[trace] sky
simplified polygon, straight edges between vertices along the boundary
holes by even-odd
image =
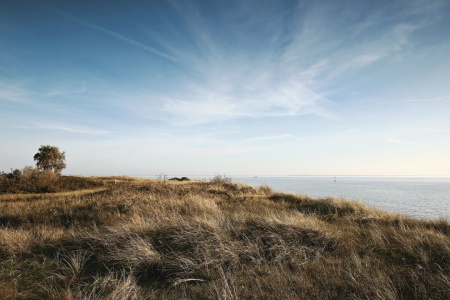
[[[450,176],[450,0],[331,1],[246,1],[233,1],[136,1],[0,0],[0,172],[35,164],[32,158],[41,145],[54,145],[66,153],[67,167],[62,174],[95,175],[251,175],[379,175]]]

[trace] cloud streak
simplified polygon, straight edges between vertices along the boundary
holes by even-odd
[[[132,97],[125,91],[115,99],[118,106],[140,117],[158,120],[175,126],[188,126],[206,124],[246,118],[263,118],[294,117],[308,114],[333,120],[340,119],[330,109],[336,105],[328,87],[346,76],[354,75],[372,65],[389,60],[409,46],[412,34],[427,22],[411,22],[408,17],[421,13],[411,9],[398,10],[387,16],[377,11],[364,16],[350,26],[346,23],[351,16],[336,19],[333,10],[317,4],[312,5],[306,10],[299,5],[293,12],[278,12],[276,5],[254,2],[241,4],[238,15],[233,11],[223,10],[218,18],[211,18],[201,8],[192,3],[171,1],[171,5],[174,15],[155,30],[147,28],[147,40],[138,41],[115,31],[51,7],[45,7],[51,11],[133,47],[150,53],[177,66],[177,72],[168,75],[160,71],[161,82],[166,88],[157,91],[143,88],[137,97]],[[384,26],[385,21],[394,17],[399,20]],[[56,90],[47,96],[55,96],[65,92]],[[171,87],[171,78],[176,86]]]
[[[441,102],[450,101],[450,96],[442,96],[440,97],[435,97],[419,99],[409,99],[399,100],[387,102],[380,102],[376,104],[378,105],[388,105],[396,103],[422,103]]]
[[[345,29],[349,33],[337,35],[334,31],[342,29],[330,23],[330,11],[321,9],[319,5],[313,7],[305,14],[303,23],[298,23],[294,16],[282,16],[278,19],[271,18],[271,9],[254,17],[253,11],[258,8],[249,6],[247,11],[241,9],[240,16],[244,20],[237,24],[213,24],[195,5],[184,3],[173,3],[186,32],[184,47],[178,47],[172,43],[173,37],[163,37],[154,32],[149,34],[169,56],[188,72],[180,78],[177,91],[166,91],[162,94],[150,93],[144,102],[138,102],[144,108],[142,113],[154,118],[162,117],[174,125],[195,125],[242,118],[286,117],[310,114],[334,120],[339,118],[332,113],[330,107],[334,106],[333,95],[327,94],[327,87],[344,76],[353,75],[366,68],[379,62],[392,60],[393,55],[400,53],[409,46],[411,34],[423,26],[423,22],[415,23],[409,22],[408,18],[412,13],[407,10],[396,12],[397,23],[386,26],[386,30],[379,30],[380,24],[385,23],[386,15],[379,13],[369,15],[353,28]],[[215,32],[211,29],[222,26],[237,30],[227,39],[220,37],[221,31]],[[254,37],[248,38],[251,28],[257,28],[264,33],[260,38],[257,32]],[[282,17],[288,17],[289,25],[283,24]],[[221,17],[227,21],[233,18],[226,14]],[[293,14],[300,17],[302,8]],[[290,30],[286,34],[283,30],[287,26]],[[247,50],[249,46],[255,48],[251,51]],[[269,28],[266,21],[271,19]],[[311,49],[318,49],[315,54]]]
[[[123,42],[134,47],[145,51],[152,54],[168,60],[177,63],[175,58],[155,48],[125,36],[119,33],[87,21],[81,18],[72,15],[49,6],[40,4],[48,10],[65,17],[78,23],[93,29],[97,31],[105,34],[115,39]]]
[[[41,130],[51,130],[77,134],[94,135],[106,135],[111,134],[114,132],[106,130],[97,128],[80,126],[76,125],[56,124],[49,124],[35,123],[31,125],[24,125],[12,126],[12,128],[24,129]]]
[[[4,82],[0,82],[0,102],[8,102],[13,103],[24,104],[29,103],[30,91],[27,90],[22,87],[22,83],[16,84],[9,84]]]
[[[283,139],[289,138],[292,136],[289,134],[281,134],[277,135],[271,136],[258,137],[247,139],[246,141],[252,142],[265,141],[269,141]]]
[[[413,99],[401,100],[401,102],[430,102],[441,101],[445,101],[450,100],[450,96],[444,96],[442,97],[437,97],[425,99]]]
[[[45,95],[47,97],[63,96],[68,95],[73,95],[82,94],[88,91],[85,83],[84,83],[78,88],[63,88],[65,87],[58,88],[54,88],[46,92]]]
[[[189,72],[181,77],[176,92],[166,91],[162,94],[151,93],[143,103],[139,99],[136,104],[144,108],[141,113],[151,117],[163,116],[174,125],[195,125],[241,118],[257,118],[297,116],[307,114],[314,114],[321,117],[334,118],[325,108],[332,103],[309,85],[315,79],[316,73],[323,72],[324,63],[299,73],[300,68],[286,68],[287,62],[282,53],[276,53],[279,32],[268,34],[267,44],[251,52],[245,47],[250,43],[241,39],[238,32],[232,37],[234,45],[225,44],[209,28],[213,27],[195,6],[177,3],[177,11],[186,26],[188,45],[195,45],[189,48],[175,47],[170,43],[171,37],[164,38],[154,33],[150,35],[182,66]],[[244,31],[253,23],[259,25],[265,24],[263,18],[256,20],[251,17],[251,10],[245,16],[249,18],[248,22],[241,25]],[[295,52],[292,44],[280,52]],[[254,40],[255,44],[264,43],[264,40]],[[155,107],[161,107],[160,112],[155,112]]]
[[[401,137],[397,135],[395,136],[389,136],[385,138],[386,141],[392,144],[403,145],[412,145],[413,143],[406,141],[400,138]]]

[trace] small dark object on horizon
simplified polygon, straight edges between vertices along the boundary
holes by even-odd
[[[168,179],[171,181],[190,181],[190,179],[186,177],[178,178],[179,177],[175,177]]]

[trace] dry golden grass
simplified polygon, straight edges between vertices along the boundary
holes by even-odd
[[[6,299],[450,299],[450,225],[445,221],[424,221],[369,208],[360,203],[336,199],[313,199],[304,196],[275,193],[267,185],[257,189],[225,180],[180,182],[118,178],[98,178],[110,183],[102,190],[28,197],[17,195],[10,201],[0,202],[0,295]]]
[[[99,192],[104,191],[108,188],[105,187],[98,187],[100,188],[85,189],[72,191],[52,193],[36,193],[14,194],[0,194],[0,202],[14,201],[37,200],[42,200],[54,198],[68,197],[73,196],[77,197],[85,195]]]

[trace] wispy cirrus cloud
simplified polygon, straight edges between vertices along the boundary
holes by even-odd
[[[368,16],[353,28],[347,29],[350,35],[336,34],[335,18],[330,18],[330,10],[311,9],[306,15],[302,23],[296,24],[296,20],[291,19],[288,33],[283,33],[283,22],[269,17],[271,10],[265,12],[269,15],[259,14],[254,18],[251,10],[241,11],[241,15],[246,17],[233,38],[233,45],[224,44],[223,40],[217,37],[221,34],[210,30],[214,28],[195,5],[176,2],[175,8],[186,26],[186,39],[192,41],[193,48],[177,47],[157,33],[148,34],[156,39],[165,50],[191,73],[182,78],[178,93],[167,93],[163,96],[155,95],[149,99],[160,98],[161,110],[172,123],[184,125],[206,123],[236,118],[284,117],[311,114],[337,120],[329,108],[333,103],[331,95],[325,93],[328,84],[344,75],[355,74],[366,67],[385,60],[390,60],[394,54],[400,53],[409,46],[412,33],[422,27],[424,23],[413,23],[408,20],[409,10],[397,12],[398,22],[388,25],[384,25],[388,17],[380,13]],[[263,39],[249,38],[248,30],[257,27],[266,34]],[[270,32],[265,23],[267,19],[271,20]],[[254,51],[248,51],[247,47],[253,47]],[[248,39],[241,39],[241,33]],[[380,25],[386,28],[380,31]],[[318,49],[316,53],[310,49]],[[255,6],[248,6],[254,10]]]
[[[89,127],[76,125],[64,124],[52,124],[34,123],[29,125],[22,125],[10,126],[13,128],[23,129],[40,130],[51,130],[77,134],[96,135],[106,135],[114,133],[108,130],[103,129],[94,127]]]
[[[48,5],[38,4],[48,10],[72,20],[78,23],[103,33],[111,37],[137,48],[171,61],[176,63],[176,60],[172,57],[166,53],[159,50],[155,48],[133,39],[114,31],[103,27],[78,17],[62,11],[49,6]]]
[[[179,125],[200,124],[239,118],[283,117],[307,114],[314,114],[322,117],[333,118],[332,114],[325,109],[331,102],[309,86],[317,72],[321,72],[325,62],[301,73],[301,68],[285,68],[286,62],[274,48],[279,48],[277,35],[281,32],[267,33],[269,44],[249,52],[246,46],[265,42],[260,40],[248,41],[240,37],[239,30],[232,39],[235,46],[228,44],[215,33],[210,30],[211,26],[194,5],[176,3],[175,7],[184,23],[187,34],[185,39],[189,40],[188,47],[177,47],[171,44],[172,39],[163,37],[154,32],[148,34],[152,39],[156,40],[167,53],[174,57],[188,73],[182,76],[175,91],[166,91],[162,94],[151,93],[147,96],[148,102],[140,100],[136,102],[141,104],[141,113],[150,116],[157,114],[154,103],[159,102],[160,111],[166,120]],[[241,24],[244,31],[255,24],[260,25],[264,24],[264,19],[254,20],[251,16],[251,10],[244,15],[249,19],[245,24]]]
[[[275,82],[273,73],[271,76],[260,82],[255,82],[250,78],[239,80],[230,79],[220,82],[206,82],[201,85],[194,84],[188,85],[185,95],[175,95],[166,99],[161,109],[174,118],[175,123],[205,123],[233,118],[242,118],[246,117],[253,118],[270,117],[293,116],[304,114],[319,114],[321,105],[326,105],[327,100],[309,89],[299,81],[292,78],[286,78],[281,81]]]
[[[293,136],[289,134],[278,134],[280,135],[266,136],[258,137],[247,139],[246,141],[252,142],[265,141],[269,141],[283,139],[291,138]]]
[[[335,17],[335,6],[326,7],[316,3],[306,10],[301,5],[293,12],[279,12],[276,6],[254,2],[245,2],[239,5],[239,13],[222,10],[219,18],[213,19],[193,3],[171,1],[175,14],[174,18],[162,24],[163,29],[140,28],[147,33],[148,41],[134,39],[110,29],[50,7],[48,9],[80,24],[129,45],[170,61],[178,67],[173,84],[168,80],[161,83],[167,88],[156,91],[143,88],[140,96],[120,95],[115,99],[119,106],[134,114],[175,125],[188,126],[244,118],[286,117],[310,114],[329,119],[337,119],[332,110],[333,94],[328,91],[328,86],[342,77],[355,74],[367,67],[383,61],[390,60],[410,45],[410,36],[427,23],[422,20],[416,23],[408,19],[412,15],[421,13],[406,6],[405,10],[398,9],[387,16],[379,10],[362,17],[357,21],[345,22],[355,16]],[[220,28],[227,28],[226,36]],[[261,7],[260,14],[253,13]]]
[[[29,99],[32,93],[28,90],[23,87],[23,83],[14,83],[0,82],[0,101],[3,102],[19,103],[24,104],[29,102]]]
[[[450,96],[443,96],[441,97],[436,97],[424,99],[413,99],[399,100],[402,102],[429,102],[442,101],[446,101],[450,100]]]
[[[424,98],[418,99],[420,98],[414,99],[409,99],[395,100],[387,102],[378,102],[377,105],[389,105],[397,103],[419,103],[417,104],[424,103],[439,102],[450,101],[450,96],[442,96],[440,97],[436,97]]]
[[[386,141],[392,144],[403,145],[412,145],[413,143],[405,140],[399,135],[391,135],[391,136],[384,137]]]
[[[88,91],[85,83],[82,83],[79,87],[71,88],[68,87],[64,87],[52,88],[45,92],[45,96],[47,97],[51,97],[69,95],[75,95],[82,94]]]

